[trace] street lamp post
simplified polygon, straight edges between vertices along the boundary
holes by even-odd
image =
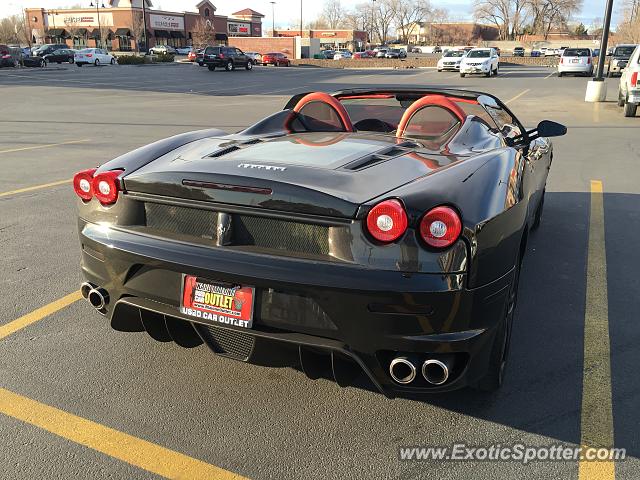
[[[300,0],[300,36],[302,40],[303,32],[303,15],[302,6],[303,8],[302,0]]]
[[[604,64],[606,60],[606,53],[610,27],[613,5],[613,0],[607,0],[605,11],[605,15],[598,60],[598,65],[596,70],[596,74],[594,79],[588,82],[587,88],[585,96],[585,101],[590,102],[603,102],[606,100],[607,90],[607,85],[603,76],[604,70]]]
[[[272,37],[275,37],[275,24],[274,7],[276,2],[275,1],[271,1],[272,9]]]
[[[370,46],[373,42],[373,38],[375,21],[375,4],[376,0],[372,0],[371,22],[371,29]]]
[[[142,19],[143,27],[143,28],[144,49],[148,52],[149,47],[148,46],[148,42],[146,24],[146,0],[142,0],[142,5],[143,21]]]
[[[100,7],[98,0],[96,0],[95,5],[97,15],[99,35],[100,44],[97,48],[101,48],[103,43],[101,26],[99,8],[106,8],[104,4],[104,2]],[[92,1],[90,4],[91,8],[92,6],[93,8],[94,4]]]

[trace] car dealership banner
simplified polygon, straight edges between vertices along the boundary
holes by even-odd
[[[98,27],[98,23],[102,26],[113,26],[113,13],[100,13],[98,22],[98,13],[66,13],[62,14],[58,13],[53,14],[49,13],[46,17],[46,22],[47,28],[83,27]]]
[[[179,16],[162,15],[154,14],[149,15],[150,21],[150,25],[152,29],[165,30],[184,30],[184,18]]]
[[[238,35],[250,35],[251,31],[251,27],[250,23],[228,22],[228,33]]]

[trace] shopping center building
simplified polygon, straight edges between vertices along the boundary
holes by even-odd
[[[196,5],[194,11],[176,12],[156,10],[151,0],[93,0],[88,8],[55,9],[27,8],[25,14],[34,44],[55,43],[65,43],[73,48],[105,47],[110,50],[119,51],[129,51],[158,45],[170,45],[176,47],[203,44],[217,44],[228,43],[229,37],[262,37],[262,14],[247,8],[226,16],[217,14],[215,6],[209,0],[204,0]]]

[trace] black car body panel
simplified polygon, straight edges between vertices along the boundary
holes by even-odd
[[[231,64],[233,68],[243,67],[244,69],[252,60],[239,49],[232,46],[209,46],[204,49],[202,59],[202,64],[212,68],[224,68],[228,65]]]
[[[496,97],[469,91],[394,88],[349,90],[333,93],[356,125],[386,126],[414,102],[427,95],[443,96],[464,106],[466,117],[451,137],[402,136],[361,128],[356,131],[309,131],[305,118],[294,107],[305,94],[294,96],[283,110],[234,135],[211,129],[183,134],[145,146],[102,165],[96,173],[119,170],[120,194],[116,203],[105,207],[96,200],[79,201],[79,222],[85,296],[108,294],[106,302],[92,302],[118,331],[147,331],[154,339],[192,346],[204,342],[217,354],[252,363],[275,366],[299,366],[311,378],[332,377],[341,385],[348,385],[356,370],[366,374],[376,388],[387,395],[433,392],[475,385],[491,371],[495,349],[505,334],[504,320],[530,229],[538,220],[552,154],[551,142],[527,131]],[[186,275],[225,285],[242,285],[254,288],[253,326],[249,329],[227,322],[190,316],[181,304]],[[428,247],[419,231],[424,213],[446,204],[460,213],[461,235],[445,249]],[[406,213],[408,228],[398,239],[384,245],[371,237],[366,218],[375,205],[386,199],[399,200]],[[418,366],[429,359],[448,366],[448,379],[435,384],[420,376],[405,384],[390,376],[391,365],[400,357]],[[388,105],[367,104],[368,98],[386,99]],[[376,123],[361,116],[376,115]]]

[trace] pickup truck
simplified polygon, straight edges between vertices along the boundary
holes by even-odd
[[[618,106],[624,107],[624,117],[635,117],[637,109],[640,99],[640,45],[636,47],[628,62],[627,66],[622,70],[622,74],[620,80],[618,96]]]

